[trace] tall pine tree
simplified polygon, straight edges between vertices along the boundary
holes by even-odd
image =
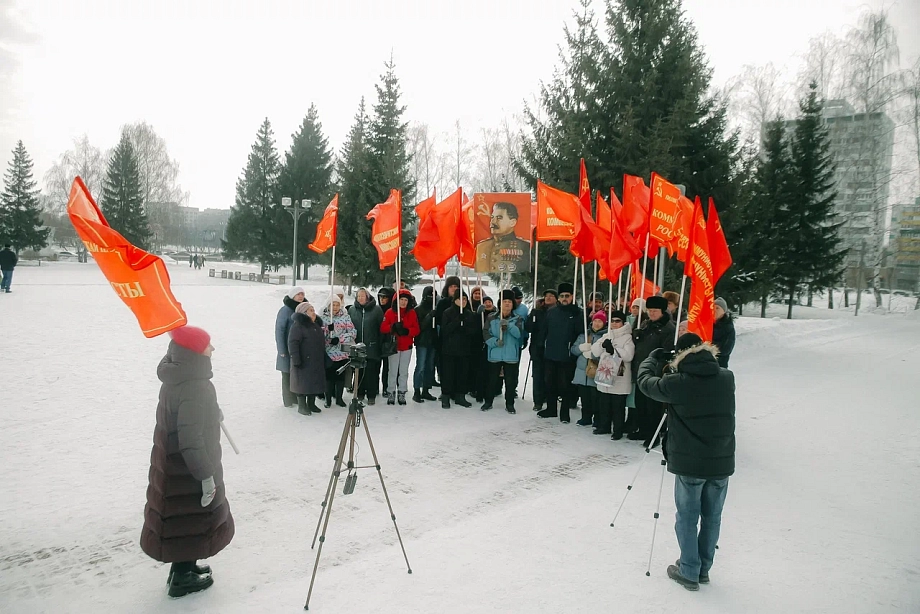
[[[133,146],[127,132],[123,131],[120,140],[111,157],[104,182],[101,203],[101,209],[108,223],[134,245],[143,249],[149,249],[151,234],[147,216],[144,207],[137,161]]]
[[[4,188],[0,196],[0,245],[11,244],[17,251],[25,248],[40,249],[46,246],[50,229],[43,226],[40,216],[41,210],[38,190],[32,174],[33,163],[20,139],[13,151],[13,157],[4,176]]]
[[[269,267],[287,262],[292,244],[284,242],[285,234],[281,224],[292,225],[290,215],[281,208],[278,179],[281,169],[270,123],[266,117],[258,131],[255,142],[252,146],[245,169],[237,182],[235,204],[232,208],[226,231],[227,239],[221,243],[228,257],[240,257],[260,263],[263,275]]]
[[[789,301],[787,317],[791,320],[795,293],[802,286],[815,290],[822,290],[832,286],[842,277],[846,252],[841,246],[838,230],[842,224],[834,210],[836,195],[834,176],[835,167],[830,150],[830,138],[822,116],[822,102],[817,95],[817,83],[811,82],[808,93],[800,102],[801,118],[796,122],[790,149],[794,176],[790,198],[781,205],[788,230],[782,234],[786,258],[779,270],[779,276],[788,295]]]
[[[285,161],[279,176],[279,189],[282,196],[291,197],[293,201],[312,200],[312,207],[308,213],[301,216],[298,232],[298,263],[306,269],[312,264],[329,258],[317,254],[306,247],[313,240],[317,223],[332,196],[333,155],[326,137],[323,132],[316,105],[311,105],[298,131],[292,135],[291,149],[285,155]],[[283,224],[288,245],[293,243],[293,223]],[[298,279],[305,279],[307,275],[298,275]],[[288,213],[283,214],[290,217]]]

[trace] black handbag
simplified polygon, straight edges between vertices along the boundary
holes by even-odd
[[[382,359],[397,354],[397,341],[395,333],[381,333],[380,338],[380,352]]]

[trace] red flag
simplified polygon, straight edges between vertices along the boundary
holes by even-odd
[[[607,254],[609,266],[608,271],[608,275],[617,276],[623,268],[632,262],[638,260],[642,254],[642,250],[633,238],[624,228],[617,217],[613,216],[611,218],[612,226]]]
[[[579,186],[579,194],[578,198],[584,208],[590,213],[591,209],[591,199],[590,194],[591,192],[586,171],[585,163],[583,158],[581,158],[580,163]]]
[[[470,268],[474,267],[475,263],[475,246],[474,239],[475,213],[473,201],[464,193],[462,196],[461,213],[461,223],[458,227],[458,234],[460,245],[459,261],[461,265]]]
[[[679,201],[680,212],[678,217],[674,240],[668,244],[670,254],[676,252],[678,260],[682,262],[687,262],[694,208],[694,203],[684,196],[680,196]]]
[[[717,213],[712,197],[709,197],[709,204],[707,222],[707,235],[713,272],[713,284],[716,284],[731,266],[733,261],[727,243],[720,220]]]
[[[596,210],[596,219],[597,223],[600,227],[608,232],[612,232],[612,217],[611,208],[603,198],[600,191],[597,193]]]
[[[134,314],[145,337],[151,338],[187,324],[187,316],[171,291],[169,274],[162,259],[134,246],[121,235],[110,227],[80,177],[76,177],[72,185],[67,206],[68,215],[77,233],[117,295]]]
[[[625,231],[625,226],[623,223],[623,206],[617,197],[614,191],[613,186],[610,189],[610,199],[612,214],[618,220],[620,220],[621,225]]]
[[[576,234],[570,244],[570,252],[585,263],[597,260],[600,266],[605,269],[607,246],[609,242],[609,234],[603,230],[591,219],[590,211],[579,207],[580,217],[579,222],[576,226]]]
[[[673,253],[673,249],[676,241],[676,230],[680,213],[679,199],[681,195],[679,188],[656,173],[652,173],[650,185],[650,236],[669,248],[669,253]]]
[[[397,259],[401,242],[401,192],[396,189],[391,189],[388,199],[383,203],[379,203],[367,214],[366,219],[374,219],[371,240],[377,251],[380,269],[394,265]]]
[[[536,241],[561,240],[570,240],[575,237],[576,225],[580,223],[579,202],[574,195],[549,186],[538,180],[537,185],[537,203],[538,207],[537,216]]]
[[[623,206],[622,221],[627,231],[634,236],[640,248],[645,249],[646,239],[648,235],[649,220],[650,189],[646,187],[642,178],[628,175],[624,175]],[[654,253],[658,251],[658,242],[650,238],[648,246],[649,253]]]
[[[336,245],[337,235],[338,193],[336,194],[325,210],[322,218],[317,226],[315,239],[312,243],[308,244],[308,248],[317,253],[323,253]]]
[[[415,244],[412,252],[423,270],[437,268],[439,276],[444,276],[446,264],[448,260],[460,252],[460,238],[458,230],[461,223],[462,189],[458,188],[454,193],[443,201],[429,208],[425,220],[420,225]]]
[[[712,341],[712,337],[714,318],[714,288],[712,264],[710,258],[706,223],[703,217],[702,207],[698,197],[695,202],[693,223],[690,240],[691,245],[689,256],[685,265],[685,274],[691,278],[691,288],[688,306],[688,326],[687,331],[699,335],[703,341]]]
[[[642,273],[641,264],[637,259],[633,264],[633,269],[631,287],[631,298],[645,298],[656,295],[660,292],[660,287],[656,286],[653,282],[643,277]]]

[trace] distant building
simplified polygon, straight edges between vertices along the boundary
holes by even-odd
[[[892,219],[892,239],[890,247],[894,254],[894,289],[916,292],[920,291],[920,196],[913,205],[898,205],[893,208]]]
[[[873,235],[873,227],[876,215],[881,216],[880,225],[883,236],[889,231],[886,223],[895,127],[893,121],[884,113],[855,113],[853,108],[846,100],[829,100],[824,103],[823,114],[829,132],[831,152],[836,166],[835,175],[837,194],[835,209],[843,225],[840,230],[841,246],[849,251],[846,262],[848,286],[856,284],[861,248],[865,243],[867,253],[881,238]],[[786,121],[787,131],[792,132],[797,121]],[[871,263],[866,260],[867,273],[871,275]]]

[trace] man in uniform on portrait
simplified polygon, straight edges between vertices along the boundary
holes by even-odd
[[[525,271],[529,269],[530,245],[529,241],[520,238],[515,235],[515,228],[518,222],[519,214],[516,206],[507,202],[498,202],[493,205],[490,221],[490,229],[492,237],[477,244],[475,258],[475,272],[508,272]]]

